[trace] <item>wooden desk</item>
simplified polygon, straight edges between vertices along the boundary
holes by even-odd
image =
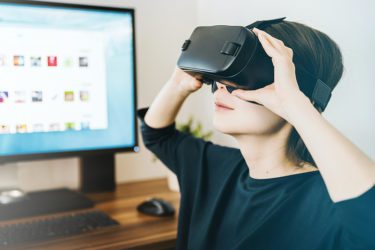
[[[115,227],[102,229],[97,231],[36,244],[28,245],[27,249],[140,249],[144,250],[151,249],[174,249],[177,235],[177,222],[179,205],[180,193],[171,191],[168,188],[166,178],[146,181],[136,182],[118,185],[117,190],[112,193],[102,193],[87,195],[93,200],[97,202],[96,208],[105,212],[122,224]],[[160,197],[172,203],[176,210],[174,217],[154,217],[138,213],[136,209],[137,205],[152,196]]]

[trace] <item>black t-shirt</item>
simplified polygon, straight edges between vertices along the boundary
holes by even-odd
[[[357,249],[375,249],[375,190],[374,186],[358,197],[334,203],[331,199],[319,171],[315,171],[274,178],[262,179],[255,179],[249,176],[249,169],[239,149],[215,144],[177,130],[174,123],[163,128],[152,128],[143,121],[148,108],[138,109],[137,114],[141,122],[141,131],[145,147],[151,151],[171,170],[177,175],[181,196],[178,222],[177,249],[207,250],[216,249],[264,249],[277,250],[286,249],[290,250]]]

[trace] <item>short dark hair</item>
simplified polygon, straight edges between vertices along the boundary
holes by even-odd
[[[342,55],[339,47],[329,36],[322,32],[301,23],[290,21],[283,21],[283,22],[271,25],[264,29],[268,33],[278,39],[282,40],[286,46],[291,48],[293,51],[293,61],[297,69],[301,66],[310,72],[315,76],[320,79],[333,89],[334,89],[342,77],[344,69]],[[317,166],[310,153],[295,128],[293,127],[289,136],[287,144],[288,146],[288,157],[294,162],[300,165],[305,162],[309,163],[316,167]]]

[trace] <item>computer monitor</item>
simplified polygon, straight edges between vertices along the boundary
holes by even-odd
[[[135,50],[134,9],[105,7],[70,4],[12,0],[0,0],[0,162],[20,161],[54,157],[79,156],[84,157],[110,155],[122,151],[138,151],[136,111],[136,73]]]

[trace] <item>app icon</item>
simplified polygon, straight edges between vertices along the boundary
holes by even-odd
[[[48,56],[47,59],[47,63],[49,67],[56,67],[57,65],[57,56]]]
[[[6,56],[2,54],[0,54],[0,66],[6,66]]]
[[[14,66],[24,66],[24,56],[21,56],[17,55],[13,57],[13,60]]]
[[[71,57],[68,57],[64,59],[63,63],[64,67],[69,68],[73,66],[73,61]]]
[[[65,125],[66,130],[74,130],[75,128],[75,123],[73,122],[66,122]]]
[[[51,123],[49,126],[49,131],[60,131],[60,124],[58,123]]]
[[[25,124],[20,124],[16,125],[16,132],[20,133],[24,133],[27,132],[27,125]]]
[[[3,134],[10,133],[10,129],[9,125],[0,124],[0,134]]]
[[[81,128],[82,130],[86,130],[90,129],[90,123],[88,122],[81,122]]]
[[[86,102],[89,101],[89,92],[87,91],[80,91],[80,99],[82,102]]]
[[[82,67],[88,67],[88,57],[79,57],[79,66]]]
[[[34,57],[30,57],[30,65],[33,67],[39,67],[41,66],[41,62],[42,58],[38,56]]]
[[[17,103],[25,103],[27,100],[27,92],[25,91],[14,91],[14,102]]]
[[[7,91],[0,91],[0,103],[4,103],[7,102],[7,101],[9,97],[9,92]]]
[[[32,102],[42,102],[43,100],[43,95],[42,91],[32,91]]]
[[[66,98],[64,98],[66,102],[70,102],[74,101],[74,91],[65,91],[64,93],[64,97]]]
[[[31,131],[36,132],[43,132],[44,130],[44,125],[40,123],[36,124],[33,124],[33,130]]]

